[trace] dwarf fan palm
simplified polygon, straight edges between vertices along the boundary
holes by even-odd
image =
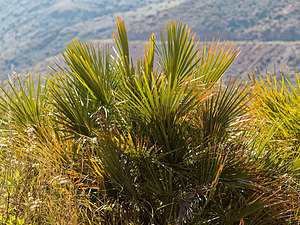
[[[110,58],[108,53],[82,42],[74,41],[68,45],[64,57],[67,68],[61,67],[53,74],[53,79],[50,85],[53,102],[58,120],[67,131],[86,138],[86,147],[91,153],[89,161],[93,173],[96,177],[94,185],[100,180],[99,189],[105,186],[105,190],[101,190],[102,196],[93,205],[106,200],[116,207],[108,210],[100,206],[96,209],[102,215],[109,215],[107,222],[120,221],[126,223],[134,223],[180,224],[186,222],[212,224],[237,224],[250,223],[269,224],[273,219],[279,225],[295,219],[292,209],[300,200],[288,187],[290,170],[289,163],[273,154],[274,160],[269,160],[269,154],[259,154],[263,148],[263,133],[259,136],[254,128],[248,128],[252,125],[244,86],[236,82],[230,83],[224,87],[215,85],[231,63],[238,54],[233,45],[225,42],[218,51],[218,41],[211,41],[207,49],[206,42],[200,52],[187,26],[181,23],[169,22],[167,28],[167,38],[161,33],[161,42],[157,41],[155,35],[150,36],[149,44],[145,46],[145,57],[134,65],[129,53],[126,28],[122,20],[117,18],[117,32],[114,36],[116,44],[116,55]],[[278,171],[274,170],[274,166],[279,166]]]

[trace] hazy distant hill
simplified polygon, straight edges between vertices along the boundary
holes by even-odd
[[[29,68],[45,58],[58,53],[62,50],[66,43],[76,37],[82,39],[99,39],[111,37],[111,32],[115,25],[115,20],[119,15],[125,18],[128,13],[133,15],[135,11],[140,15],[134,17],[139,20],[142,13],[137,11],[144,8],[149,5],[154,5],[158,7],[163,0],[66,0],[13,0],[9,1],[5,0],[0,0],[0,77],[4,77],[15,68],[19,71],[24,69]]]
[[[126,21],[130,40],[146,40],[151,32],[158,32],[160,26],[165,27],[166,21],[172,19],[181,20],[190,25],[199,39],[215,37],[240,41],[300,41],[300,0],[294,0],[182,0],[50,0],[41,0],[37,1],[31,0],[0,0],[0,78],[5,78],[15,67],[18,72],[25,71],[31,71],[33,67],[37,68],[51,56],[56,55],[63,49],[66,43],[76,37],[87,40],[112,38],[111,32],[115,27],[115,20],[118,15]],[[274,42],[276,43],[262,43],[257,47],[260,53],[254,52],[255,47],[244,48],[241,54],[242,61],[239,65],[239,71],[247,71],[257,66],[262,67],[276,64],[283,67],[287,66],[288,69],[300,71],[299,44],[294,42],[290,44]],[[38,70],[43,70],[43,66]]]
[[[234,40],[247,40],[270,41],[282,40],[283,41],[295,41],[300,40],[300,0],[185,0],[184,2],[167,10],[162,10],[154,16],[149,16],[145,19],[137,22],[133,24],[138,36],[143,34],[148,31],[157,30],[160,25],[170,19],[182,20],[187,23],[199,34],[201,38],[208,37],[219,37]]]

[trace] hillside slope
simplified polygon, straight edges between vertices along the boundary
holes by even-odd
[[[132,0],[103,0],[99,1],[93,0],[41,0],[37,1],[31,0],[13,0],[11,1],[0,1],[0,78],[5,78],[14,68],[19,72],[30,68],[37,63],[47,57],[58,54],[64,48],[65,44],[74,38],[87,39],[111,38],[111,31],[114,29],[117,16],[128,18],[128,23],[132,20],[129,15],[137,15],[133,17],[140,20],[148,6],[154,5],[158,9],[163,9],[174,6],[179,0],[172,0],[172,4],[165,4],[163,0],[144,0],[140,1]]]
[[[162,23],[168,20],[182,20],[190,26],[196,31],[200,38],[210,37],[219,37],[223,39],[237,40],[274,41],[278,40],[285,41],[295,41],[300,40],[300,0],[294,0],[228,0],[224,1],[216,0],[187,0],[182,3],[167,10],[162,10],[153,16],[149,16],[145,19],[135,22],[132,29],[137,31],[134,36],[143,36],[146,32],[157,30]]]
[[[75,38],[87,40],[113,38],[111,33],[115,26],[115,21],[118,15],[126,22],[130,40],[146,40],[152,32],[159,32],[159,27],[165,27],[166,22],[171,19],[181,20],[189,25],[197,34],[197,38],[201,39],[214,37],[239,41],[300,41],[300,2],[296,0],[267,0],[263,1],[257,0],[250,1],[244,0],[229,0],[225,1],[215,0],[208,1],[204,0],[104,0],[99,1],[93,0],[54,0],[50,1],[44,0],[37,1],[31,0],[13,0],[9,1],[0,1],[0,79],[5,79],[15,68],[17,72],[29,72],[35,65],[51,56],[59,54],[63,49],[66,43]],[[292,61],[290,69],[299,68],[299,54],[288,48],[285,52],[281,61]],[[266,61],[271,61],[283,52],[276,50],[267,54]],[[242,65],[252,65],[252,62],[244,61]],[[243,70],[248,70],[245,66]],[[251,48],[245,51],[251,51]]]

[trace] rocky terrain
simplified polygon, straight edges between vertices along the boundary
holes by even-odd
[[[300,72],[300,2],[296,0],[267,0],[263,1],[257,0],[250,1],[244,0],[213,0],[209,1],[201,0],[111,0],[54,0],[50,1],[44,0],[35,1],[31,0],[0,0],[0,79],[5,79],[15,69],[18,73],[37,72],[46,73],[47,65],[53,61],[52,57],[58,55],[63,49],[66,43],[75,38],[86,40],[98,40],[112,38],[112,31],[115,27],[115,21],[118,15],[126,22],[127,26],[129,39],[134,41],[133,46],[147,39],[152,32],[158,33],[160,27],[165,27],[166,22],[171,19],[181,20],[189,25],[200,40],[215,37],[234,41],[241,47],[241,53],[228,72],[234,76],[244,72],[252,72],[255,68],[272,70],[286,70]],[[140,50],[136,47],[136,51]],[[137,51],[136,55],[140,55]]]

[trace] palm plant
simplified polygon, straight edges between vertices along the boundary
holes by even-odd
[[[298,74],[295,74],[294,84],[288,73],[287,76],[283,76],[280,82],[274,75],[273,79],[268,73],[264,81],[259,74],[260,79],[253,78],[252,81],[253,86],[250,90],[251,95],[255,97],[252,103],[255,109],[252,113],[259,116],[265,126],[275,126],[276,130],[273,135],[272,140],[268,145],[270,151],[274,151],[274,154],[278,154],[286,160],[293,162],[292,167],[298,177],[300,142],[300,116],[300,83]]]
[[[126,28],[122,20],[117,19],[117,34],[114,34],[117,49],[116,56],[110,61],[106,56],[106,62],[95,66],[109,68],[93,70],[94,64],[100,60],[101,52],[82,42],[75,41],[67,47],[65,61],[70,69],[62,69],[53,77],[60,77],[51,84],[57,115],[69,130],[87,138],[92,154],[90,161],[97,180],[101,180],[101,188],[105,186],[100,202],[111,202],[109,207],[113,212],[99,205],[102,217],[106,215],[110,223],[124,222],[169,224],[189,222],[193,223],[228,224],[258,223],[263,224],[284,224],[295,219],[294,211],[286,211],[298,204],[299,200],[293,191],[283,184],[289,182],[285,176],[291,172],[289,162],[283,161],[275,154],[271,154],[274,160],[270,160],[270,154],[262,154],[267,139],[271,136],[255,129],[244,87],[236,81],[225,86],[216,84],[238,53],[232,44],[225,42],[218,52],[218,41],[209,43],[208,51],[205,42],[202,51],[198,51],[198,43],[194,43],[194,37],[190,38],[187,26],[180,23],[170,22],[167,27],[167,39],[161,32],[161,42],[156,41],[155,34],[150,37],[149,44],[145,46],[145,57],[134,66],[129,51]],[[103,95],[110,96],[111,101],[101,100]],[[104,106],[109,114],[98,113]],[[89,132],[79,129],[74,126],[85,127]],[[99,94],[93,93],[100,90],[107,94]],[[96,83],[97,79],[105,81]],[[89,77],[99,77],[94,80]],[[77,113],[81,119],[76,119]],[[279,170],[274,170],[275,165]],[[112,210],[111,205],[116,205]],[[92,115],[96,115],[91,121]],[[76,104],[77,100],[81,105]]]

